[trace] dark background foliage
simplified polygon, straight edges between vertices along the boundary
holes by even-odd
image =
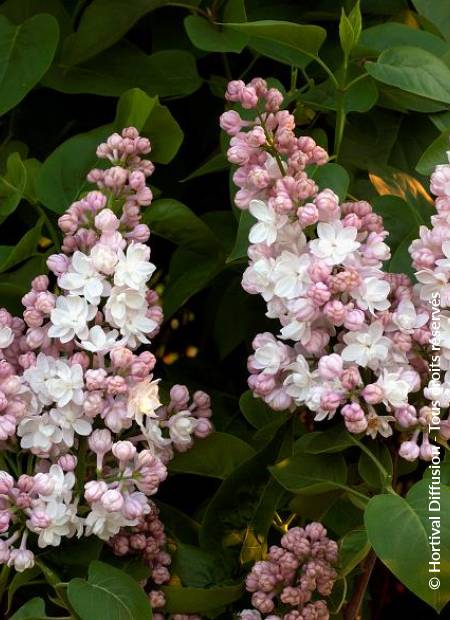
[[[184,586],[204,586],[236,582],[253,554],[246,538],[254,531],[244,525],[262,518],[254,504],[263,496],[270,506],[287,507],[288,499],[266,478],[266,467],[289,452],[276,430],[281,423],[261,408],[268,426],[255,423],[254,404],[239,407],[239,398],[246,389],[246,360],[254,334],[275,328],[264,317],[263,303],[240,290],[240,278],[245,267],[246,233],[251,222],[232,206],[233,190],[225,154],[227,141],[220,134],[218,119],[225,106],[223,96],[228,78],[269,77],[286,92],[289,109],[294,110],[301,133],[312,135],[335,156],[323,179],[342,197],[371,200],[391,231],[392,271],[409,271],[407,249],[420,224],[429,221],[432,203],[427,193],[427,176],[433,164],[444,160],[450,125],[450,8],[445,0],[361,0],[363,36],[352,18],[353,0],[248,0],[178,1],[150,0],[7,0],[0,4],[0,37],[6,41],[18,34],[20,53],[0,52],[0,219],[0,294],[4,305],[17,312],[31,277],[45,270],[45,256],[57,246],[55,221],[77,194],[67,180],[72,174],[81,179],[94,162],[89,156],[107,132],[98,128],[112,123],[120,100],[123,118],[131,122],[146,110],[141,130],[155,142],[156,170],[152,182],[157,200],[146,216],[152,230],[152,259],[157,265],[156,284],[162,295],[167,320],[153,347],[159,358],[158,373],[169,383],[180,382],[213,394],[215,428],[246,441],[260,452],[244,472],[231,445],[228,465],[220,464],[220,474],[200,478],[206,467],[178,464],[161,493],[163,514],[174,537],[186,544],[198,544],[197,524],[203,521],[198,556],[186,545],[185,558],[179,551],[178,568]],[[378,564],[371,588],[370,618],[433,618],[437,615]],[[321,517],[337,538],[361,523],[361,512],[342,498],[326,513],[311,499],[300,506],[306,519]],[[247,31],[238,25],[263,20],[287,21],[283,31]],[[311,24],[323,28],[324,42],[315,49],[306,31],[296,34],[295,24]],[[144,94],[159,97],[165,111],[152,112]],[[183,579],[185,563],[199,565],[199,575]],[[237,538],[218,559],[216,551],[233,532]],[[342,25],[341,10],[349,17],[347,31]],[[29,22],[42,14],[47,17],[38,25]],[[24,89],[13,75],[23,76]],[[82,134],[78,144],[69,140]]]

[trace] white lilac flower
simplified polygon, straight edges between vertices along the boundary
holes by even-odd
[[[11,328],[7,326],[2,326],[4,327],[0,327],[0,349],[4,349],[10,346],[12,343],[14,339],[14,334]]]
[[[128,395],[127,406],[127,417],[137,421],[141,427],[145,417],[157,418],[155,411],[162,405],[159,399],[159,392],[158,381],[152,381],[152,375],[143,380],[138,382],[130,388]]]
[[[89,331],[87,323],[95,317],[97,311],[97,307],[89,304],[85,299],[79,296],[71,295],[66,296],[58,296],[56,302],[56,306],[51,313],[51,325],[48,331],[48,335],[52,338],[58,338],[62,343],[66,343],[72,340],[76,337],[82,340],[87,339]]]
[[[119,249],[119,260],[116,266],[114,276],[114,285],[122,287],[126,287],[137,290],[142,290],[145,284],[154,272],[156,268],[154,264],[149,261],[150,251],[148,246],[140,243],[131,243],[128,247],[126,253]]]
[[[272,278],[272,273],[275,262],[273,258],[261,257],[245,270],[242,281],[242,285],[245,290],[251,294],[260,293],[266,302],[270,301],[273,297],[274,293],[274,282]]]
[[[39,497],[43,501],[50,501],[54,499],[68,503],[72,501],[73,490],[76,480],[74,472],[65,472],[59,464],[53,464],[47,473],[38,473],[35,477],[37,480],[44,479],[45,483],[44,486],[46,490],[45,494],[40,493]]]
[[[287,394],[293,398],[298,406],[308,399],[312,384],[312,375],[311,375],[308,363],[302,355],[298,355],[295,361],[286,368],[290,371],[290,373],[285,380],[284,384]]]
[[[56,360],[52,370],[52,376],[46,382],[46,387],[50,398],[56,403],[58,407],[63,407],[71,402],[81,406],[84,398],[83,388],[84,384],[83,374],[83,370],[80,364],[68,364],[62,360]]]
[[[421,300],[427,301],[432,298],[433,294],[439,293],[443,297],[442,293],[448,288],[448,277],[444,272],[438,271],[433,271],[429,269],[424,269],[416,272],[415,275],[417,280],[422,286],[419,287],[420,295]]]
[[[92,430],[92,422],[84,416],[82,406],[71,403],[63,407],[51,409],[49,415],[51,419],[62,431],[62,440],[67,447],[72,447],[74,443],[75,434],[83,436],[88,436]]]
[[[287,358],[285,345],[275,340],[266,343],[256,349],[254,355],[253,365],[255,369],[260,370],[267,374],[276,374],[283,363],[285,363]]]
[[[92,510],[88,514],[85,520],[85,535],[88,536],[93,534],[102,540],[108,541],[113,536],[117,534],[122,527],[132,526],[138,524],[138,519],[132,520],[125,518],[121,512],[110,512],[106,510],[100,502],[96,502],[91,506]]]
[[[48,356],[40,352],[37,357],[35,365],[25,370],[23,374],[23,379],[30,387],[32,391],[36,396],[41,404],[46,405],[52,404],[53,400],[48,390],[47,382],[53,377],[55,372],[56,360],[54,357]]]
[[[58,284],[61,288],[70,292],[70,294],[83,296],[90,303],[94,305],[99,305],[101,297],[109,294],[110,287],[109,283],[105,280],[103,275],[98,272],[89,256],[86,255],[79,251],[75,251],[72,257],[69,269],[58,278]]]
[[[342,351],[341,355],[343,360],[349,362],[354,362],[360,366],[374,368],[378,367],[379,363],[387,359],[389,348],[391,344],[389,339],[383,336],[383,326],[380,321],[376,321],[368,327],[364,326],[364,331],[350,332],[344,335],[344,341],[346,345]]]
[[[392,416],[381,416],[377,414],[372,408],[369,412],[367,416],[368,426],[366,431],[366,435],[368,435],[374,440],[378,434],[385,438],[389,437],[393,434],[393,430],[389,422],[394,422],[395,418]]]
[[[61,443],[63,436],[62,430],[50,417],[48,413],[25,418],[20,422],[17,430],[18,436],[22,438],[20,444],[23,449],[28,449],[35,453],[48,453],[54,445]]]
[[[113,275],[118,259],[118,252],[106,244],[98,243],[91,249],[89,257],[94,268],[99,272],[106,275]]]
[[[317,225],[317,230],[318,238],[311,241],[309,246],[312,253],[329,265],[335,265],[343,263],[348,256],[360,247],[360,243],[356,241],[357,233],[357,229],[353,227],[344,227],[340,221],[335,221],[331,223],[321,222]]]
[[[82,348],[93,353],[106,353],[112,350],[113,348],[122,344],[121,341],[117,342],[117,338],[119,333],[116,329],[109,331],[104,330],[100,325],[95,325],[89,329],[89,333],[86,339],[81,341],[79,344]]]
[[[34,507],[32,511],[39,511],[41,517],[48,520],[49,524],[45,527],[35,526],[30,518],[27,522],[27,527],[32,531],[38,535],[38,547],[43,548],[50,546],[60,546],[62,536],[69,538],[78,533],[79,537],[82,532],[82,520],[76,515],[77,509],[76,504],[67,505],[63,502],[53,499],[48,502],[41,502]]]
[[[145,425],[141,427],[148,444],[150,452],[154,455],[159,457],[164,462],[166,462],[172,458],[173,452],[171,446],[172,442],[169,437],[164,437],[161,428],[159,419],[148,416],[146,416]]]
[[[397,329],[408,334],[413,333],[413,330],[422,327],[428,322],[429,316],[427,312],[416,312],[416,307],[412,301],[408,299],[402,299],[396,309],[392,316],[392,321]]]
[[[249,238],[250,243],[264,243],[271,246],[277,239],[277,231],[287,223],[288,219],[286,215],[279,215],[264,201],[255,199],[250,201],[249,206],[249,212],[259,221],[250,229]]]
[[[442,250],[445,257],[445,258],[436,260],[436,264],[440,269],[449,270],[450,270],[450,240],[446,239],[448,240],[443,241],[442,246]]]
[[[169,417],[165,424],[168,427],[171,440],[175,446],[179,451],[184,451],[191,447],[193,439],[192,436],[198,422],[198,420],[192,416],[189,410],[181,411]]]
[[[381,374],[376,383],[383,390],[383,401],[386,406],[391,405],[396,408],[398,408],[408,403],[408,395],[411,389],[410,383],[402,379],[399,372],[391,372],[388,370],[384,369]]]
[[[124,346],[136,347],[141,343],[149,343],[146,335],[154,331],[158,326],[157,322],[147,317],[146,314],[148,307],[145,297],[145,292],[132,289],[125,287],[113,287],[111,294],[105,306],[105,312],[106,320],[113,326],[119,328],[121,334],[124,338],[123,343]]]
[[[274,282],[274,293],[278,296],[287,299],[292,299],[299,296],[305,292],[310,281],[308,274],[308,270],[311,263],[311,258],[307,253],[299,256],[285,250],[276,260],[271,276]]]
[[[373,276],[363,278],[361,285],[355,289],[351,291],[351,295],[356,301],[359,307],[363,310],[368,310],[372,313],[385,310],[389,308],[390,304],[388,297],[390,290],[389,282],[380,278]]]

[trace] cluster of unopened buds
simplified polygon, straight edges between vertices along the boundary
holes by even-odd
[[[34,555],[26,544],[40,548],[59,545],[62,538],[95,535],[122,550],[115,537],[126,528],[145,528],[158,519],[155,505],[150,499],[167,475],[166,465],[176,451],[187,451],[196,439],[208,436],[212,431],[210,398],[200,390],[191,396],[185,386],[173,385],[167,405],[160,402],[158,381],[152,375],[156,360],[150,351],[135,352],[157,333],[163,317],[157,294],[147,284],[156,267],[150,262],[149,229],[141,220],[141,208],[149,205],[153,196],[145,181],[153,171],[153,165],[141,156],[150,152],[150,142],[130,127],[98,147],[97,156],[110,162],[109,168],[89,172],[88,181],[98,185],[70,207],[58,221],[64,237],[61,253],[50,256],[47,264],[54,277],[40,276],[33,280],[31,290],[23,297],[23,318],[12,317],[6,310],[0,310],[0,434],[5,470],[0,473],[0,561],[22,571],[34,564]],[[24,458],[16,459],[19,451],[27,455],[27,472],[13,477]],[[168,559],[164,556],[155,570],[163,572]],[[139,538],[130,538],[131,549]]]
[[[228,160],[237,166],[233,178],[239,189],[235,199],[236,207],[249,210],[255,221],[249,233],[248,264],[241,286],[249,293],[261,295],[267,304],[267,316],[280,322],[279,334],[265,333],[257,335],[253,342],[254,354],[248,359],[249,385],[255,395],[276,410],[307,410],[319,421],[331,419],[338,411],[350,433],[389,437],[395,427],[400,433],[400,455],[407,460],[430,460],[433,454],[428,433],[436,415],[426,388],[430,378],[431,294],[440,292],[443,309],[450,305],[450,248],[448,215],[450,211],[450,166],[439,166],[432,177],[431,189],[438,197],[435,204],[439,214],[432,218],[433,229],[421,228],[421,239],[411,245],[411,252],[419,283],[414,286],[408,276],[383,272],[383,263],[391,257],[383,221],[366,201],[341,202],[333,190],[316,186],[314,178],[318,167],[328,161],[328,154],[310,138],[296,135],[294,115],[282,109],[283,95],[259,77],[248,83],[233,81],[229,83],[225,98],[235,107],[222,114],[221,127],[231,136]],[[443,368],[448,370],[450,357],[450,313],[444,310],[441,314],[441,340]],[[440,406],[447,408],[450,400],[450,375],[447,371],[441,391]],[[253,120],[241,119],[240,108],[246,109],[245,118],[253,111]],[[449,421],[441,424],[441,433],[446,439]]]
[[[296,527],[290,529],[281,539],[281,546],[271,546],[266,560],[255,563],[246,579],[246,588],[252,595],[252,609],[242,611],[239,616],[240,620],[315,620],[328,620],[329,613],[326,601],[318,597],[327,597],[331,594],[337,575],[335,568],[338,558],[338,547],[335,541],[328,538],[325,528],[319,523],[311,523],[304,528]]]

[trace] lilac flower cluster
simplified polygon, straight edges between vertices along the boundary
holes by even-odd
[[[256,78],[247,85],[240,81],[229,82],[226,99],[254,113],[254,120],[243,120],[237,110],[229,110],[221,116],[221,126],[231,137],[228,160],[238,166],[233,178],[240,189],[236,196],[236,206],[249,210],[256,220],[249,233],[249,265],[243,276],[242,286],[248,293],[261,295],[267,304],[267,316],[280,322],[279,336],[267,333],[257,335],[253,342],[254,354],[248,359],[249,385],[256,397],[261,398],[275,410],[295,410],[300,407],[312,412],[316,421],[331,419],[338,411],[350,433],[391,436],[394,424],[402,434],[401,456],[409,460],[431,458],[431,448],[427,430],[433,415],[422,392],[430,377],[427,359],[430,336],[430,306],[426,301],[423,286],[414,288],[408,276],[383,272],[383,262],[390,258],[383,221],[366,201],[342,202],[330,188],[319,188],[313,180],[318,166],[327,163],[327,154],[309,137],[295,135],[295,118],[286,110],[280,110],[283,98],[279,91],[268,88],[264,80]],[[435,174],[432,186],[438,193],[441,212],[433,232],[423,231],[426,249],[419,245],[414,246],[420,264],[429,266],[432,255],[438,259],[437,269],[418,276],[420,282],[441,280],[445,261],[439,259],[448,250],[442,229],[447,198],[446,172],[441,169]]]
[[[90,171],[87,179],[98,186],[71,205],[58,221],[64,236],[61,253],[50,256],[47,263],[56,280],[56,287],[45,274],[34,279],[30,291],[23,297],[23,318],[14,317],[4,309],[0,309],[0,436],[7,464],[21,450],[28,453],[28,471],[14,478],[9,471],[0,471],[0,561],[22,571],[34,564],[34,553],[26,547],[28,538],[37,539],[37,547],[58,546],[63,538],[95,535],[108,542],[126,527],[146,527],[157,522],[157,512],[150,498],[167,475],[166,465],[176,452],[189,450],[195,438],[204,438],[212,432],[210,398],[200,390],[191,396],[185,386],[173,385],[168,405],[160,403],[158,382],[152,375],[156,360],[150,351],[135,352],[140,345],[149,345],[163,318],[157,295],[147,284],[156,267],[150,262],[149,229],[141,220],[141,208],[149,205],[153,196],[145,181],[153,171],[153,164],[141,156],[150,152],[150,142],[131,127],[111,137],[97,149],[97,156],[111,164],[104,169]]]
[[[317,599],[317,596],[328,597],[331,593],[337,574],[334,567],[337,563],[338,549],[336,542],[328,538],[325,528],[319,523],[311,523],[304,528],[296,527],[290,529],[281,539],[281,546],[271,546],[267,559],[256,563],[246,579],[246,588],[252,595],[253,610],[246,610],[240,613],[241,620],[306,620],[327,620],[329,616],[327,604],[323,599]]]

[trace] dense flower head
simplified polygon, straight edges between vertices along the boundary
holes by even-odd
[[[335,569],[338,557],[338,548],[336,542],[328,538],[326,530],[320,523],[311,523],[304,528],[295,527],[288,530],[281,540],[280,546],[271,546],[266,559],[255,563],[246,579],[246,588],[252,595],[252,603],[255,609],[242,611],[239,616],[241,620],[324,620],[329,618],[328,608],[325,600],[317,597],[329,597],[338,574]]]
[[[22,571],[34,564],[34,553],[26,547],[29,540],[37,548],[59,545],[63,538],[95,535],[117,548],[117,535],[124,539],[126,527],[137,536],[157,528],[157,510],[151,499],[167,476],[166,466],[176,451],[188,451],[196,438],[204,438],[212,432],[210,398],[200,390],[191,396],[186,386],[172,386],[168,404],[160,401],[159,380],[152,376],[157,358],[147,349],[163,318],[157,295],[148,285],[156,266],[150,263],[149,228],[141,222],[141,208],[150,206],[152,196],[145,179],[153,173],[153,165],[141,156],[150,152],[150,143],[132,127],[112,136],[97,149],[97,157],[107,160],[109,167],[89,172],[88,181],[98,186],[71,205],[58,222],[64,237],[61,253],[50,256],[47,264],[54,278],[43,275],[32,280],[31,289],[23,298],[23,318],[17,318],[0,308],[0,439],[7,451],[28,453],[28,472],[14,478],[9,471],[0,471],[0,561]],[[165,583],[167,559],[161,555],[155,568],[154,582]],[[135,538],[130,534],[130,548],[135,549]]]
[[[283,96],[259,77],[246,84],[240,81],[230,81],[225,98],[237,108],[222,114],[221,126],[231,137],[228,160],[235,165],[234,182],[239,188],[235,200],[237,206],[249,210],[254,219],[249,235],[249,264],[243,275],[242,286],[248,293],[262,296],[267,306],[266,316],[279,322],[278,335],[268,332],[257,335],[253,342],[254,353],[248,359],[249,385],[255,396],[262,399],[275,410],[305,410],[311,412],[316,421],[331,419],[338,412],[351,433],[390,437],[395,427],[402,433],[400,455],[410,460],[420,457],[429,461],[432,455],[427,433],[432,413],[423,390],[429,382],[428,345],[431,333],[429,295],[438,289],[447,307],[450,303],[449,282],[450,267],[448,167],[439,166],[432,178],[431,188],[437,195],[438,215],[432,218],[433,230],[421,228],[421,239],[410,246],[420,285],[414,286],[408,276],[384,272],[383,265],[391,256],[382,219],[367,201],[342,202],[332,189],[318,186],[313,179],[318,167],[328,161],[327,153],[309,137],[297,135],[295,117],[283,106]],[[444,310],[442,319],[446,332],[450,319]],[[239,112],[239,105],[246,110],[244,121]]]

